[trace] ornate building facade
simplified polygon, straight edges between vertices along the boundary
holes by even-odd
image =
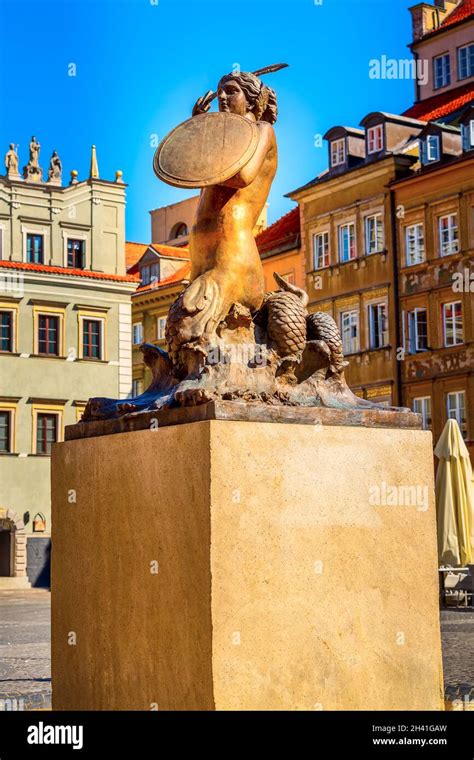
[[[459,132],[448,131],[449,137],[457,139],[457,145],[450,145],[450,152],[446,152],[445,128],[440,125],[432,125],[421,133],[421,161],[417,169],[407,178],[394,182],[391,187],[395,200],[397,227],[399,316],[404,352],[402,364],[402,402],[423,415],[424,427],[432,429],[435,441],[439,438],[447,418],[453,416],[457,421],[474,460],[474,107],[470,106],[460,118],[464,140]]]
[[[390,405],[399,403],[400,393],[399,370],[396,351],[398,344],[397,311],[391,193],[388,186],[390,182],[408,174],[416,158],[411,145],[424,124],[415,120],[380,112],[369,114],[362,122],[363,129],[335,127],[327,131],[329,169],[306,185],[288,194],[299,203],[302,222],[301,237],[306,266],[306,288],[310,299],[309,306],[310,311],[326,311],[332,315],[340,327],[345,354],[348,359],[347,378],[352,390],[362,397]]]
[[[62,167],[58,154],[53,152],[47,177],[39,162],[39,143],[32,137],[30,159],[20,175],[15,147],[11,146],[5,160],[7,175],[0,177],[0,586],[47,585],[51,527],[49,462],[52,444],[63,439],[64,426],[78,421],[88,397],[96,395],[127,397],[131,390],[131,295],[136,287],[135,279],[126,274],[124,213],[126,188],[118,171],[115,182],[100,180],[94,148],[92,152],[90,176],[82,181],[73,170],[69,184],[62,185]]]

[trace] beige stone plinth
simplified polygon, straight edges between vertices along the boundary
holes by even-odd
[[[157,709],[443,710],[431,433],[413,430],[223,421],[202,422],[65,442],[53,446],[52,643],[53,708],[58,709]],[[416,503],[410,506],[401,490],[394,506],[393,486],[418,487]]]

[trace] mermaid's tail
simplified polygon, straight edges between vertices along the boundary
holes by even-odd
[[[212,269],[197,278],[183,291],[170,308],[166,328],[166,338],[170,357],[174,365],[179,367],[181,363],[180,353],[183,348],[204,352],[204,348],[214,333],[218,325],[225,317],[231,305],[226,303],[219,284]]]

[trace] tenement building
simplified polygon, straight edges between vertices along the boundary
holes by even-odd
[[[420,132],[421,162],[411,176],[391,183],[396,210],[398,261],[399,318],[405,355],[402,363],[402,402],[422,414],[425,428],[431,428],[436,442],[448,417],[455,418],[474,459],[474,106],[469,106],[459,120],[459,129],[431,123]]]
[[[400,400],[400,376],[397,348],[400,344],[398,331],[392,198],[389,186],[392,181],[409,175],[416,158],[416,139],[425,124],[416,120],[376,111],[366,116],[361,123],[362,128],[333,127],[327,133],[329,168],[318,177],[288,195],[300,205],[301,221],[301,246],[306,263],[306,288],[310,298],[309,311],[328,311],[340,326],[344,351],[349,360],[347,379],[354,392],[362,397],[385,404],[398,404]]]
[[[119,171],[114,182],[100,179],[94,147],[89,178],[81,180],[73,170],[69,184],[63,186],[61,160],[54,150],[45,177],[39,160],[40,144],[32,137],[28,161],[21,172],[14,143],[5,156],[6,176],[0,176],[0,584],[4,587],[48,584],[51,525],[50,494],[50,457],[52,444],[63,439],[65,425],[78,421],[89,396],[127,397],[131,390],[131,296],[137,282],[125,272],[125,186]]]

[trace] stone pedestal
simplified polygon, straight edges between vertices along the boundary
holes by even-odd
[[[69,441],[54,445],[52,461],[53,536],[52,567],[52,649],[53,709],[220,710],[438,710],[443,708],[431,433],[416,430],[213,420]]]

